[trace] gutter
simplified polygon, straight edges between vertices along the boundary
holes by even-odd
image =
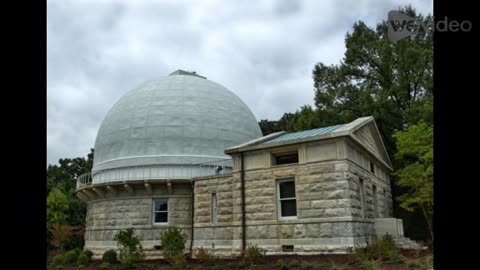
[[[195,183],[196,182],[192,181],[192,189],[191,208],[191,236],[190,251],[190,255],[192,259],[193,257],[193,251],[194,233],[194,207],[195,189]]]
[[[242,206],[241,204],[242,218],[242,256],[244,257],[246,253],[246,224],[245,203],[245,181],[244,160],[244,152],[240,152],[241,162],[241,176],[240,174],[241,182],[241,198]]]

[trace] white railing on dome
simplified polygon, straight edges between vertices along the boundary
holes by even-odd
[[[97,171],[92,174],[91,172],[84,173],[77,178],[77,188],[87,185],[91,185],[94,178],[99,177],[99,183],[108,182],[118,182],[130,180],[142,180],[165,179],[181,179],[214,175],[219,174],[227,174],[232,172],[232,159],[221,159],[212,161],[194,164],[185,164],[180,168],[176,168],[174,164],[167,167],[162,167],[161,173],[159,174],[159,166],[151,165],[142,165],[108,169]],[[152,170],[156,171],[158,173],[152,173]],[[181,174],[177,174],[180,170]],[[109,175],[105,177],[101,175]]]

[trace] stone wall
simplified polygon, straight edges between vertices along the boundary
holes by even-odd
[[[191,184],[173,184],[173,192],[169,195],[164,184],[161,186],[153,186],[152,190],[152,194],[147,195],[141,188],[136,187],[134,196],[122,191],[115,196],[106,195],[105,197],[96,199],[88,202],[87,207],[85,242],[85,247],[93,251],[96,258],[101,257],[104,251],[111,248],[117,249],[117,246],[114,237],[119,231],[134,228],[135,235],[141,240],[141,243],[149,258],[156,258],[160,256],[159,251],[154,251],[154,246],[160,246],[160,233],[167,228],[168,225],[153,225],[153,199],[162,198],[168,199],[168,224],[178,226],[189,237],[186,246],[186,251],[190,248],[191,226]]]
[[[269,162],[271,157],[268,151],[263,150],[245,155],[247,167],[245,172],[246,218],[247,227],[246,232],[247,243],[255,243],[264,248],[271,254],[282,252],[282,245],[294,245],[296,253],[310,252],[345,252],[345,247],[365,243],[365,236],[373,235],[373,210],[372,183],[377,185],[377,206],[382,209],[377,211],[383,216],[388,216],[389,210],[383,209],[386,204],[379,191],[386,190],[390,191],[385,182],[347,159],[345,140],[339,139],[325,142],[299,145],[299,163],[275,166]],[[241,230],[241,186],[238,156],[234,156],[234,173],[228,176],[200,178],[195,179],[194,248],[204,248],[212,250],[219,255],[239,254],[242,239]],[[297,218],[288,220],[278,219],[277,181],[288,178],[295,179],[297,206]],[[366,195],[365,202],[365,218],[361,215],[359,181],[360,176],[364,178]],[[212,193],[217,193],[217,222],[212,224]],[[321,153],[323,149],[329,149],[329,154],[324,153],[316,157],[312,155]]]

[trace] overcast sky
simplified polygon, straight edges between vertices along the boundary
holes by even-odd
[[[286,112],[293,112],[306,104],[312,105],[314,96],[312,70],[316,63],[337,64],[342,58],[345,51],[344,40],[346,32],[351,30],[354,22],[361,20],[373,27],[379,22],[386,19],[388,11],[409,3],[401,0],[378,0],[362,1],[358,0],[264,1],[177,1],[102,0],[88,1],[48,0],[47,16],[47,163],[56,164],[59,158],[70,158],[84,156],[93,148],[97,131],[106,113],[121,96],[145,81],[158,78],[178,69],[194,71],[230,89],[248,105],[257,119],[277,120]],[[433,0],[409,1],[422,14],[433,13]]]

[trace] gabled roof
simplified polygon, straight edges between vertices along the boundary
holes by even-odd
[[[373,116],[370,116],[357,119],[349,123],[336,125],[320,128],[293,133],[279,132],[267,135],[233,147],[225,150],[226,155],[234,153],[274,147],[299,143],[322,140],[336,137],[347,136],[367,150],[389,169],[393,169],[384,144],[374,120]]]

